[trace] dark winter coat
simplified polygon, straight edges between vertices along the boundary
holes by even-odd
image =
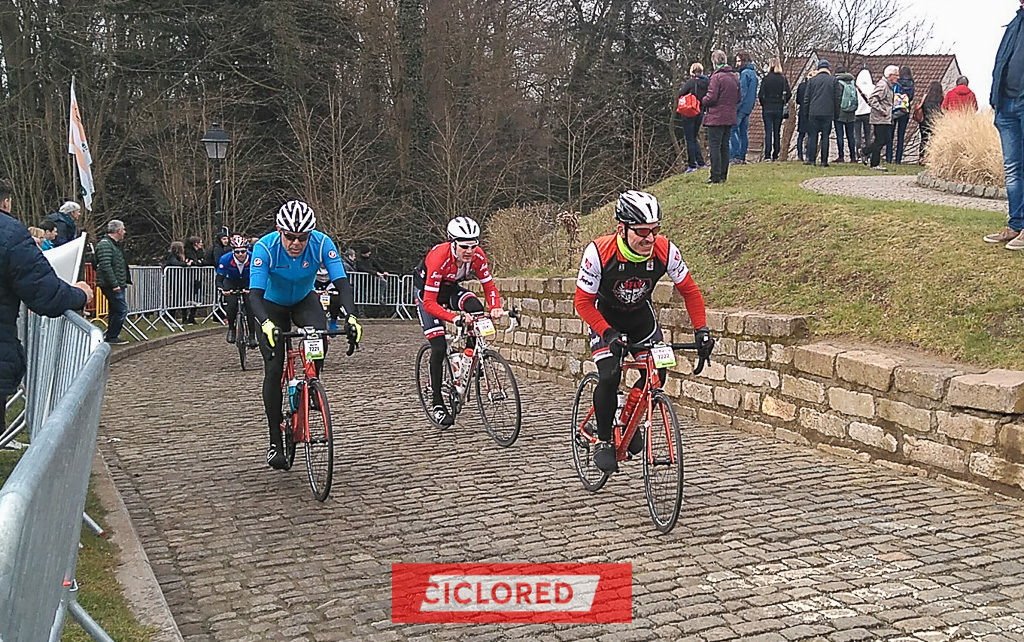
[[[1017,40],[1021,37],[1022,25],[1024,21],[1024,9],[1018,9],[1014,18],[1007,26],[997,52],[993,73],[990,96],[990,104],[997,109],[1000,103],[1000,97],[1004,92],[1005,76],[1007,68],[1018,44]],[[1024,108],[1024,83],[1021,83],[1018,95],[1012,97],[1015,101],[1015,106],[1019,112]]]
[[[109,289],[125,286],[131,282],[128,264],[120,243],[108,235],[106,235],[96,243],[95,254],[96,282],[98,286]]]
[[[798,86],[796,94],[796,101],[798,106],[798,110],[797,114],[798,118],[797,123],[798,131],[805,134],[808,130],[809,106],[806,95],[808,83],[806,77]]]
[[[708,90],[702,102],[705,112],[703,123],[704,127],[719,126],[734,126],[737,122],[738,105],[740,101],[740,89],[738,77],[729,65],[725,65],[717,70],[711,75]]]
[[[758,95],[758,99],[764,113],[782,114],[785,105],[791,100],[791,90],[787,79],[781,74],[774,72],[770,72],[762,79]]]
[[[677,103],[679,98],[692,93],[699,101],[703,101],[703,99],[707,93],[710,81],[709,77],[703,74],[690,77],[680,90],[677,96]]]
[[[52,213],[45,217],[44,221],[51,221],[57,226],[57,235],[53,241],[53,248],[62,245],[77,238],[79,233],[77,225],[73,217],[69,214],[57,211]]]
[[[817,74],[808,81],[805,99],[808,105],[808,115],[812,118],[825,118],[834,119],[838,118],[841,93],[837,94],[837,84],[833,76],[826,70],[819,70]]]
[[[756,71],[752,63],[746,63],[740,70],[739,76],[740,92],[740,100],[737,108],[739,116],[748,116],[752,111],[757,98],[758,88],[758,79]]]
[[[60,280],[39,250],[25,226],[4,212],[0,212],[0,397],[13,394],[24,375],[25,367],[24,351],[17,337],[16,322],[21,302],[30,309],[38,314],[56,318],[67,310],[81,309],[86,303],[86,296],[84,292]]]

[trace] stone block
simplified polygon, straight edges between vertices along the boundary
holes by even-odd
[[[956,414],[942,411],[938,411],[936,415],[938,432],[953,439],[985,445],[995,445],[998,427],[996,420],[981,418],[965,414]]]
[[[854,440],[874,448],[892,453],[895,453],[897,448],[897,441],[894,436],[885,432],[881,427],[860,422],[852,422],[848,428],[849,437]]]
[[[664,281],[657,284],[652,295],[652,299],[654,303],[662,305],[669,304],[672,300],[673,287],[671,283]]]
[[[514,342],[516,345],[525,346],[527,343],[527,333],[518,331],[514,333]]]
[[[540,367],[548,367],[549,363],[549,356],[547,352],[542,351],[538,351],[534,353],[534,365]]]
[[[828,395],[829,405],[832,409],[843,413],[849,415],[871,418],[875,416],[875,408],[874,397],[867,394],[854,392],[841,388],[832,387],[828,389]]]
[[[846,459],[858,461],[866,463],[871,461],[871,456],[867,453],[861,452],[853,449],[836,446],[828,444],[817,444],[816,448],[826,453]]]
[[[886,399],[876,399],[876,406],[877,415],[881,418],[907,428],[920,432],[928,432],[931,428],[931,411],[915,407],[907,404]]]
[[[971,453],[969,460],[969,470],[973,475],[1003,484],[1024,489],[1024,465],[1015,463],[984,453]]]
[[[727,313],[715,310],[706,310],[706,322],[712,333],[720,333],[726,331],[726,325]]]
[[[884,459],[876,459],[875,463],[883,467],[901,474],[914,475],[916,476],[927,477],[929,472],[923,468],[895,462]]]
[[[796,377],[789,375],[783,375],[782,378],[781,388],[782,394],[788,396],[814,403],[823,403],[825,400],[825,389],[823,385],[812,380]]]
[[[793,362],[794,347],[780,344],[774,344],[770,346],[769,359],[771,363],[787,365]]]
[[[736,409],[740,405],[742,396],[740,392],[736,389],[723,386],[718,386],[714,388],[714,401],[719,405],[729,408]]]
[[[808,317],[800,315],[769,315],[769,336],[780,338],[799,338],[807,335],[807,321]]]
[[[664,383],[663,388],[670,397],[675,398],[679,398],[681,393],[681,382],[677,379],[670,378]]]
[[[999,433],[998,442],[1000,448],[1004,456],[1016,461],[1024,461],[1024,425],[1018,424],[1007,424],[1002,427]]]
[[[721,425],[730,425],[733,419],[731,415],[725,414],[702,408],[699,408],[697,412],[697,418],[699,422]]]
[[[562,371],[566,369],[566,357],[559,355],[551,355],[549,359],[548,367],[555,370]]]
[[[947,383],[952,377],[964,374],[954,368],[923,365],[900,364],[895,370],[894,377],[894,386],[896,390],[910,393],[931,399],[938,400],[942,399],[945,393]]]
[[[746,317],[751,313],[747,312],[732,312],[727,315],[726,322],[726,331],[732,334],[744,334],[744,325]]]
[[[524,284],[525,290],[531,293],[539,294],[544,292],[544,279],[538,278],[526,278]]]
[[[819,343],[795,347],[793,355],[793,365],[800,371],[828,378],[834,377],[836,357],[844,350],[828,344]]]
[[[541,312],[544,314],[553,314],[555,311],[555,301],[551,299],[542,299],[541,302]]]
[[[780,440],[805,446],[809,446],[811,443],[808,439],[799,433],[779,427],[775,429],[774,436]]]
[[[1024,371],[997,369],[981,374],[955,376],[951,379],[945,401],[953,406],[1003,413],[1019,414],[1024,412]]]
[[[836,359],[836,371],[839,378],[884,392],[890,388],[895,368],[900,362],[896,359],[877,352],[862,350],[853,350],[840,353]]]
[[[546,279],[545,284],[545,292],[553,294],[561,294],[563,291],[563,279],[556,277]],[[574,292],[575,288],[570,291]]]
[[[967,471],[967,455],[962,449],[911,436],[905,436],[903,448],[904,453],[910,460],[944,470],[956,473],[963,473]]]
[[[546,335],[541,338],[541,347],[545,350],[550,351],[554,350],[554,337]]]
[[[584,374],[596,373],[597,369],[595,362],[589,359],[587,359],[582,361],[582,369]]]
[[[554,337],[554,344],[555,350],[560,351],[565,351],[567,348],[568,340],[564,337],[558,336],[560,337]]]
[[[795,405],[781,400],[770,395],[766,395],[762,403],[761,409],[764,414],[782,419],[786,421],[791,421],[795,419],[797,410]]]
[[[765,343],[753,341],[738,341],[736,348],[736,354],[738,359],[742,361],[765,361],[767,358],[767,347]]]
[[[780,378],[778,372],[772,370],[757,368],[751,368],[730,364],[726,365],[726,380],[732,383],[738,383],[757,387],[766,386],[777,389],[780,385]]]
[[[546,318],[544,321],[544,328],[546,332],[558,334],[561,330],[561,320],[556,318]]]
[[[570,358],[566,360],[568,367],[569,374],[573,376],[574,378],[581,374],[582,367],[582,363],[579,359]]]
[[[769,424],[760,422],[752,421],[737,417],[733,423],[733,427],[737,428],[743,431],[766,437],[772,435],[775,429]]]
[[[757,392],[749,391],[743,393],[742,404],[742,409],[746,411],[755,412],[759,412],[761,405],[761,395]]]
[[[541,307],[540,300],[536,298],[522,298],[520,302],[521,309],[525,312],[533,312],[539,314],[541,311]]]
[[[713,391],[712,386],[691,381],[684,381],[682,384],[682,392],[685,397],[704,403],[709,404],[713,404]]]
[[[520,353],[520,359],[522,363],[530,365],[534,365],[534,353],[531,351],[527,351],[525,350]]]
[[[575,311],[573,301],[569,300],[559,300],[555,302],[555,313],[561,316],[571,316],[575,315]]]
[[[713,353],[716,356],[728,356],[735,357],[737,353],[737,340],[727,337],[717,338]]]
[[[584,334],[584,322],[580,319],[563,319],[561,324],[562,332],[566,334],[579,335]]]
[[[726,380],[726,365],[719,363],[713,362],[704,366],[704,369],[698,374],[696,376],[716,381],[722,381]],[[682,361],[677,361],[677,366],[684,362]]]
[[[582,338],[578,338],[574,339],[571,339],[568,344],[569,351],[576,354],[589,354],[588,345],[589,345],[589,341]]]
[[[817,411],[809,408],[801,408],[799,412],[799,424],[803,427],[814,431],[826,436],[841,439],[846,436],[845,429],[845,422],[842,417],[836,415],[823,413]]]
[[[752,312],[747,314],[744,323],[743,330],[744,334],[751,336],[767,336],[769,333],[769,315],[762,313]]]

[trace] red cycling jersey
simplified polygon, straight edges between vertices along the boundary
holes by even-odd
[[[490,272],[486,256],[478,245],[469,263],[460,265],[455,257],[455,251],[451,242],[443,242],[433,247],[421,263],[415,275],[415,287],[422,292],[423,309],[434,316],[452,323],[459,315],[446,309],[438,303],[438,293],[447,286],[451,286],[470,279],[473,274],[480,282],[483,287],[489,310],[500,306],[500,297]]]

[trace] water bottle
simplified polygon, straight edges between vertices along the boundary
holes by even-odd
[[[461,355],[461,364],[460,371],[465,373],[465,378],[468,382],[470,368],[473,358],[473,349],[469,348],[466,348]]]
[[[454,381],[457,385],[461,379],[461,368],[462,364],[461,353],[453,352],[448,356],[451,367]]]
[[[292,413],[296,411],[298,407],[298,378],[293,378],[289,380],[287,385],[289,402]]]
[[[615,423],[620,424],[624,424],[623,412],[626,402],[626,394],[621,391],[617,392],[617,404],[615,414]]]

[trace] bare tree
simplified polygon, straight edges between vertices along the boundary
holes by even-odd
[[[831,19],[821,0],[765,0],[761,13],[762,19],[753,25],[753,35],[748,45],[757,60],[766,62],[772,59],[777,59],[785,69],[792,58],[804,58],[811,51],[828,45],[831,38]]]
[[[926,18],[909,16],[904,6],[891,0],[830,0],[829,13],[831,17],[832,41],[836,49],[848,58],[839,62],[850,68],[858,56],[897,53],[918,53],[922,47],[930,41],[932,34],[932,22]]]

